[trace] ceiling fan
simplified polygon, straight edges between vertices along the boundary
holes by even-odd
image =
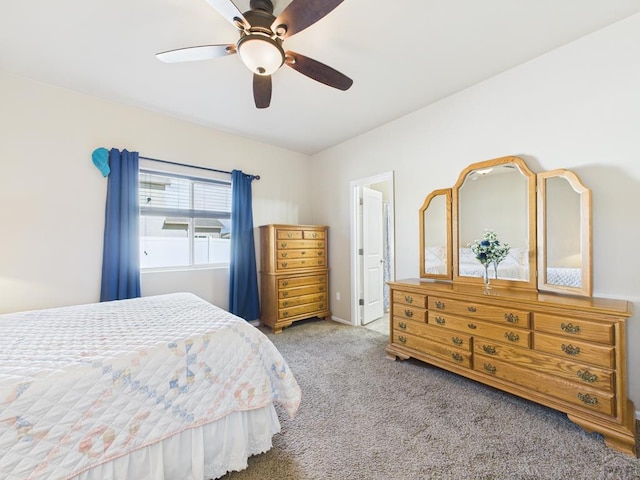
[[[270,105],[272,90],[271,75],[285,64],[302,74],[326,85],[345,91],[351,87],[353,80],[334,69],[320,62],[295,52],[282,49],[283,41],[317,22],[341,4],[343,0],[293,0],[276,18],[273,14],[273,5],[271,0],[250,0],[250,9],[242,14],[231,0],[207,0],[208,3],[239,30],[240,37],[237,43],[188,47],[157,53],[156,57],[166,63],[195,61],[227,56],[238,53],[242,61],[253,73],[253,87],[254,101],[257,108],[266,108]]]

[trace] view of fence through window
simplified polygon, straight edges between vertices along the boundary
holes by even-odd
[[[228,264],[230,255],[231,197],[231,186],[229,182],[141,170],[139,176],[140,222],[140,268],[195,266],[215,264]]]

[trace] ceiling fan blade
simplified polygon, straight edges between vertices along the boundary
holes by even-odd
[[[272,81],[270,75],[262,75],[254,74],[253,79],[253,90],[255,106],[260,109],[269,107],[272,93]]]
[[[272,30],[277,33],[281,33],[281,38],[287,38],[303,30],[321,19],[341,4],[345,0],[293,0],[278,16],[272,24]],[[282,25],[286,29],[283,33]]]
[[[169,63],[186,62],[204,60],[230,55],[236,53],[236,46],[233,44],[227,44],[223,45],[212,45],[189,47],[183,48],[157,53],[155,57],[164,62]]]
[[[334,69],[322,63],[297,53],[287,50],[285,60],[286,64],[298,72],[326,85],[342,90],[347,90],[353,85],[353,80]]]
[[[236,5],[230,0],[207,0],[208,3],[221,15],[229,22],[240,29],[249,28],[249,24],[243,15],[238,9]]]

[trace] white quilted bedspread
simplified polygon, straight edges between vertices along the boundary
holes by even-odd
[[[290,415],[295,415],[300,401],[300,390],[284,359],[264,334],[243,320],[190,294],[182,293],[128,300],[0,315],[0,480],[68,479],[84,470],[187,429],[213,421],[231,412],[259,408],[274,402],[280,403]]]

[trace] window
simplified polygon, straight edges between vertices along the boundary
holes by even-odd
[[[141,169],[139,173],[140,225],[140,268],[197,266],[216,264],[228,264],[230,256],[231,196],[231,183],[224,181],[193,177],[171,173],[164,173]]]

